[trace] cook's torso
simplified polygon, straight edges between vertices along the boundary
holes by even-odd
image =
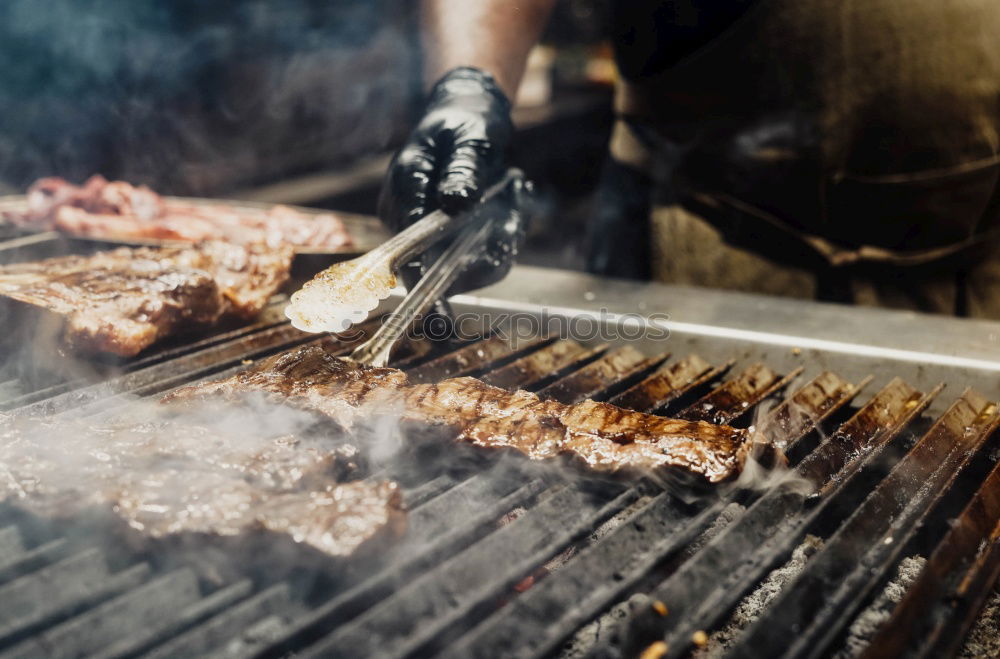
[[[657,135],[685,148],[680,174],[694,189],[732,199],[784,223],[791,230],[816,235],[845,246],[866,245],[909,252],[939,249],[1000,228],[996,194],[1000,145],[1000,3],[995,0],[793,0],[670,0],[615,3],[617,54],[624,80],[617,102],[620,114],[655,129]]]

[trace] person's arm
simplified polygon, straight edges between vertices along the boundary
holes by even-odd
[[[424,79],[428,88],[450,70],[462,66],[474,67],[491,73],[506,96],[513,100],[524,72],[528,54],[538,40],[556,0],[423,0],[421,7],[422,38],[424,54]]]
[[[506,169],[506,151],[513,132],[510,102],[522,77],[528,54],[539,37],[555,0],[423,0],[421,7],[425,83],[430,86],[429,98],[418,122],[391,163],[380,194],[379,215],[391,230],[400,231],[436,208],[454,214],[469,208]],[[511,221],[499,223],[487,254],[465,272],[453,292],[478,288],[501,278],[507,273],[523,234],[523,214],[515,209]],[[404,271],[404,279],[412,285],[421,269],[419,264]]]

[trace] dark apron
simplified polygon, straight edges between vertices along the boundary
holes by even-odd
[[[998,250],[1000,243],[1000,2],[991,0],[761,0],[717,38],[663,72],[623,82],[615,104],[620,118],[610,145],[613,159],[642,171],[666,173],[684,207],[710,223],[687,241],[702,246],[701,254],[677,248],[678,230],[662,212],[653,222],[654,274],[682,281],[685,261],[694,261],[688,283],[732,287],[732,281],[782,279],[781,271],[799,271],[814,279],[811,286],[789,286],[788,294],[935,311],[1000,317]],[[754,267],[741,258],[705,257],[706,249],[739,250],[760,262]],[[721,272],[731,267],[764,268],[756,272]],[[706,260],[717,264],[718,277],[705,267]]]

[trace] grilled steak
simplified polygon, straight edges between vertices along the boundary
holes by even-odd
[[[393,482],[360,480],[338,482],[338,478],[358,478],[355,452],[350,446],[331,447],[326,441],[254,436],[254,432],[227,432],[225,428],[190,425],[169,420],[99,426],[69,421],[48,421],[0,416],[0,499],[47,517],[67,519],[94,508],[112,511],[134,529],[149,537],[162,538],[185,533],[231,536],[264,530],[288,536],[332,556],[348,556],[378,537],[400,535],[406,526],[398,486]]]
[[[567,454],[583,460],[586,465],[598,471],[655,470],[665,467],[679,467],[717,483],[739,472],[748,450],[747,431],[707,423],[670,419],[626,410],[609,404],[590,401],[569,405],[539,399],[535,394],[523,391],[509,392],[468,377],[448,379],[436,384],[409,384],[405,374],[393,368],[368,368],[328,354],[319,346],[306,346],[272,357],[253,368],[222,380],[183,388],[165,397],[165,403],[214,397],[236,400],[247,392],[266,392],[271,399],[324,414],[346,428],[375,414],[397,414],[401,420],[444,427],[459,440],[483,447],[511,447],[536,460]]]
[[[63,337],[68,345],[83,352],[107,352],[131,357],[163,337],[185,329],[207,325],[227,316],[249,319],[255,316],[287,278],[292,258],[291,248],[270,249],[260,245],[241,246],[218,242],[209,242],[192,248],[123,248],[90,256],[70,256],[0,267],[0,295],[47,310],[65,318]]]
[[[80,187],[55,177],[41,179],[29,188],[25,212],[4,212],[4,219],[16,225],[59,231],[81,237],[128,240],[173,240],[197,242],[205,240],[223,240],[239,244],[263,243],[275,247],[286,244],[301,247],[334,249],[352,244],[343,220],[330,213],[308,215],[282,205],[265,210],[215,205],[198,205],[162,198],[147,187],[132,185],[121,181],[109,182],[101,176],[93,176]]]

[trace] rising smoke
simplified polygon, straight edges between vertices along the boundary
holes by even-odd
[[[165,192],[209,195],[307,167],[334,166],[360,154],[383,150],[401,132],[416,80],[408,4],[400,0],[268,0],[201,2],[190,0],[7,0],[0,9],[0,181],[18,191],[39,176],[58,174],[78,182],[94,173],[153,185]]]

